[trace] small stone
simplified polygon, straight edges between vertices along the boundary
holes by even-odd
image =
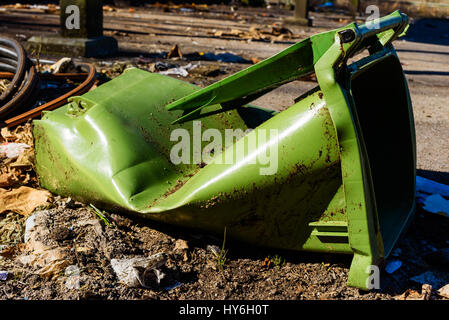
[[[187,241],[180,239],[178,239],[175,243],[174,251],[181,251],[188,250],[189,248]]]

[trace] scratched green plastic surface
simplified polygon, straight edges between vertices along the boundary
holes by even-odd
[[[135,69],[127,70],[124,74],[54,111],[45,113],[41,120],[34,121],[37,167],[41,185],[53,192],[102,207],[130,212],[155,220],[182,226],[204,229],[221,234],[226,226],[228,235],[247,242],[277,248],[354,254],[348,281],[350,285],[367,289],[368,267],[379,262],[391,248],[385,254],[379,229],[369,168],[364,165],[365,154],[351,111],[351,94],[335,80],[335,70],[357,51],[366,47],[365,39],[376,37],[384,48],[378,55],[390,55],[393,49],[389,44],[407,27],[407,17],[396,12],[378,21],[381,27],[374,30],[365,25],[351,24],[343,28],[316,35],[290,47],[276,55],[203,89],[172,78]],[[196,164],[174,165],[170,160],[170,149],[178,141],[170,141],[170,133],[177,128],[185,128],[192,134],[192,119],[201,120],[202,131],[213,127],[224,133],[225,129],[248,129],[247,124],[256,120],[256,114],[262,115],[269,120],[258,122],[256,128],[222,152],[226,155],[245,145],[265,129],[278,129],[280,140],[272,141],[278,148],[278,169],[275,175],[261,175],[259,170],[267,165],[252,164],[247,157],[239,158],[232,164],[221,164],[214,161],[204,166]],[[319,88],[286,110],[278,113],[270,113],[246,104],[253,99],[284,83],[294,80],[312,72],[316,72]],[[352,42],[341,44],[338,31],[352,29],[356,36]],[[374,54],[372,60],[383,58]],[[256,148],[260,153],[266,145]],[[354,72],[361,72],[357,66]]]

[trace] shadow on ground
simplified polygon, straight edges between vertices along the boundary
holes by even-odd
[[[412,23],[404,39],[408,41],[440,45],[449,45],[449,20],[443,19],[422,18]]]

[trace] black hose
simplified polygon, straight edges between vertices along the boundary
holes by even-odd
[[[34,101],[37,94],[37,90],[34,90],[37,88],[40,81],[35,70],[34,66],[31,66],[28,71],[23,84],[21,88],[19,93],[17,94],[9,101],[0,108],[0,117],[2,113],[5,115],[14,110],[20,107],[28,104],[29,102]]]
[[[0,38],[0,46],[5,46],[12,49],[16,53],[17,65],[14,77],[8,87],[0,96],[0,106],[2,106],[11,99],[20,87],[24,79],[26,70],[27,62],[27,57],[24,49],[19,42],[13,39],[4,38]],[[2,54],[8,54],[7,58],[12,58],[4,49]],[[3,108],[0,108],[0,115],[1,115]]]
[[[22,46],[15,40],[0,38],[0,71],[6,71],[6,78],[13,79],[8,87],[8,100],[2,96],[3,100],[0,100],[0,119],[4,120],[3,125],[14,126],[22,123],[38,116],[45,110],[52,110],[67,103],[69,97],[85,93],[95,84],[95,67],[91,64],[79,63],[81,67],[87,67],[88,71],[83,82],[78,87],[47,103],[38,107],[9,119],[5,119],[7,114],[24,106],[29,106],[34,104],[37,98],[37,94],[40,88],[40,78],[33,64],[37,63],[37,59],[28,59]],[[75,79],[79,74],[65,73],[52,75],[57,78],[65,77]],[[55,61],[41,59],[38,63],[50,64],[54,64]],[[5,76],[5,72],[3,72],[3,79]]]
[[[11,65],[4,63],[0,62],[0,71],[5,71],[15,73],[17,68]]]
[[[0,71],[5,71],[14,73],[14,76],[7,88],[0,97],[0,118],[28,103],[35,97],[39,88],[39,78],[35,69],[32,61],[27,58],[25,50],[20,43],[15,40],[6,38],[0,38]]]
[[[0,55],[0,62],[7,64],[14,67],[17,67],[17,60],[5,57],[1,57]]]
[[[3,56],[8,57],[13,59],[17,59],[17,53],[10,49],[6,47],[0,45],[0,54]]]

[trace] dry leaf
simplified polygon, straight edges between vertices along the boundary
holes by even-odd
[[[449,284],[448,284],[444,286],[437,291],[437,293],[441,296],[449,299]]]
[[[9,258],[13,256],[18,250],[18,247],[14,246],[11,246],[4,249],[1,251],[0,252],[0,256]]]
[[[46,190],[39,190],[28,187],[22,186],[17,189],[14,189],[10,191],[0,188],[0,214],[7,211],[11,211],[27,216],[29,215],[38,207],[46,204],[48,200],[51,196],[50,192]]]
[[[10,186],[14,183],[14,179],[12,175],[7,173],[3,173],[1,174],[0,175],[0,188],[8,187]]]
[[[22,168],[29,167],[33,167],[35,161],[35,157],[34,150],[32,149],[27,149],[21,154],[20,154],[16,161],[10,165],[12,168],[16,168],[18,167]]]
[[[395,296],[394,298],[397,300],[429,300],[432,292],[432,286],[428,284],[423,284],[422,287],[421,293],[415,290],[409,289],[405,291],[402,295]]]
[[[176,43],[170,50],[167,56],[168,59],[175,58],[182,58],[182,53],[178,45]]]

